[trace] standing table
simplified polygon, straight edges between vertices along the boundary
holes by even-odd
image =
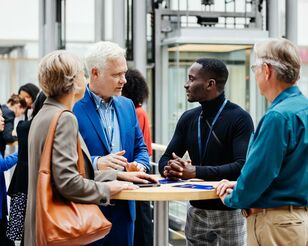
[[[219,182],[180,182],[182,183],[162,184],[158,187],[140,188],[136,190],[126,190],[119,193],[112,197],[112,199],[125,200],[150,201],[154,201],[154,246],[165,246],[169,245],[168,230],[169,225],[168,216],[168,201],[189,200],[196,200],[215,199],[219,198],[217,197],[215,189],[211,190],[207,190],[184,188],[173,187],[174,185],[181,184],[190,184],[211,185],[215,188]]]

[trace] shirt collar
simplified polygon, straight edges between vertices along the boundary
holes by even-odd
[[[292,86],[288,88],[283,91],[276,97],[272,103],[273,104],[269,107],[272,108],[290,96],[292,96],[292,94],[297,95],[295,94],[299,94],[301,93],[298,87],[299,86]]]
[[[57,101],[55,98],[51,97],[47,97],[44,103],[45,104],[53,105],[58,107],[62,109],[67,109],[67,107],[63,104]]]
[[[105,108],[111,108],[113,104],[114,99],[112,96],[109,101],[110,102],[105,102],[102,98],[97,95],[92,91],[91,90],[88,85],[87,88],[87,89],[93,99],[94,102],[96,106],[96,108],[100,108],[102,104]]]

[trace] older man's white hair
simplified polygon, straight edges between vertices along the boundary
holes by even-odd
[[[100,41],[102,42],[95,43],[91,50],[86,57],[86,64],[89,74],[91,74],[91,72],[92,68],[96,68],[100,70],[101,71],[103,71],[107,60],[116,58],[121,57],[125,57],[126,53],[126,50],[122,48],[117,44],[109,41]]]

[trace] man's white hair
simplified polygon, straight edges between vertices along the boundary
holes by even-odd
[[[272,38],[256,43],[254,47],[255,54],[259,64],[266,63],[271,64],[277,73],[277,79],[283,81],[287,83],[295,83],[299,79],[301,64],[301,60],[298,51],[297,47],[290,41],[286,39],[282,38]]]
[[[117,44],[109,41],[102,41],[95,43],[91,50],[85,58],[86,62],[87,69],[89,74],[91,74],[92,67],[93,68],[97,68],[101,71],[103,71],[105,67],[106,63],[107,60],[116,58],[121,57],[125,57],[126,53],[126,50],[122,48]]]

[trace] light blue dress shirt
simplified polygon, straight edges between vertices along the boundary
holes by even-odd
[[[236,185],[232,193],[226,197],[224,201],[227,206],[234,208],[269,208],[287,205],[304,206],[308,206],[308,99],[302,95],[297,86],[293,86],[285,90],[275,99],[265,115],[263,117],[249,143],[247,159]]]
[[[94,101],[96,108],[97,111],[100,117],[100,121],[102,128],[104,131],[104,136],[107,141],[109,144],[109,149],[110,153],[114,153],[118,152],[122,150],[121,146],[120,131],[119,125],[117,117],[115,110],[113,106],[113,100],[112,96],[109,102],[105,102],[102,98],[98,96],[94,93],[87,87]],[[93,166],[96,170],[97,166],[97,159],[100,157],[96,157],[93,162]]]

